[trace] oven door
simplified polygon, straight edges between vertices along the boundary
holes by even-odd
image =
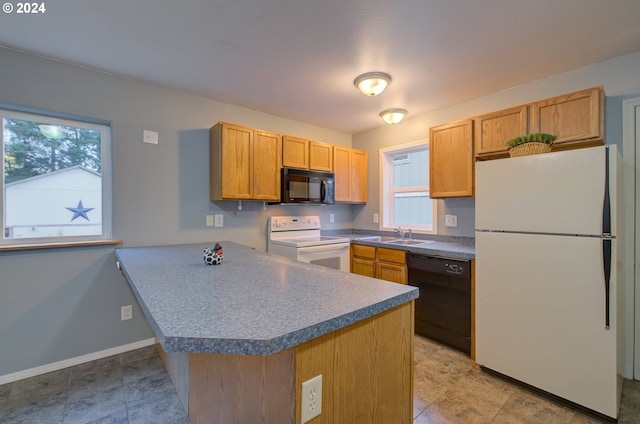
[[[297,260],[302,262],[315,264],[339,270],[345,272],[350,272],[349,255],[350,243],[334,243],[314,246],[302,247],[297,247]]]

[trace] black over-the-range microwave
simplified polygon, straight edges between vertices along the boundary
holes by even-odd
[[[281,173],[281,203],[286,204],[334,204],[334,174],[327,172],[312,171],[290,168],[282,168]]]

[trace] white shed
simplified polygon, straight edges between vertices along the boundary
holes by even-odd
[[[76,166],[10,183],[5,185],[5,238],[58,237],[81,235],[100,235],[102,230],[102,179],[100,174],[81,166]]]

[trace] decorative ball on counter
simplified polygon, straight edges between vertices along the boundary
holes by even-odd
[[[222,246],[217,242],[213,248],[204,248],[203,258],[206,265],[215,265],[223,263],[223,253]]]

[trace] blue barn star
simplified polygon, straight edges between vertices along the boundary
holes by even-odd
[[[76,218],[81,217],[89,221],[89,216],[88,218],[87,212],[88,212],[94,209],[95,208],[84,208],[81,199],[78,204],[76,208],[70,207],[66,207],[69,211],[73,212],[73,217],[72,215],[71,221],[74,221]]]

